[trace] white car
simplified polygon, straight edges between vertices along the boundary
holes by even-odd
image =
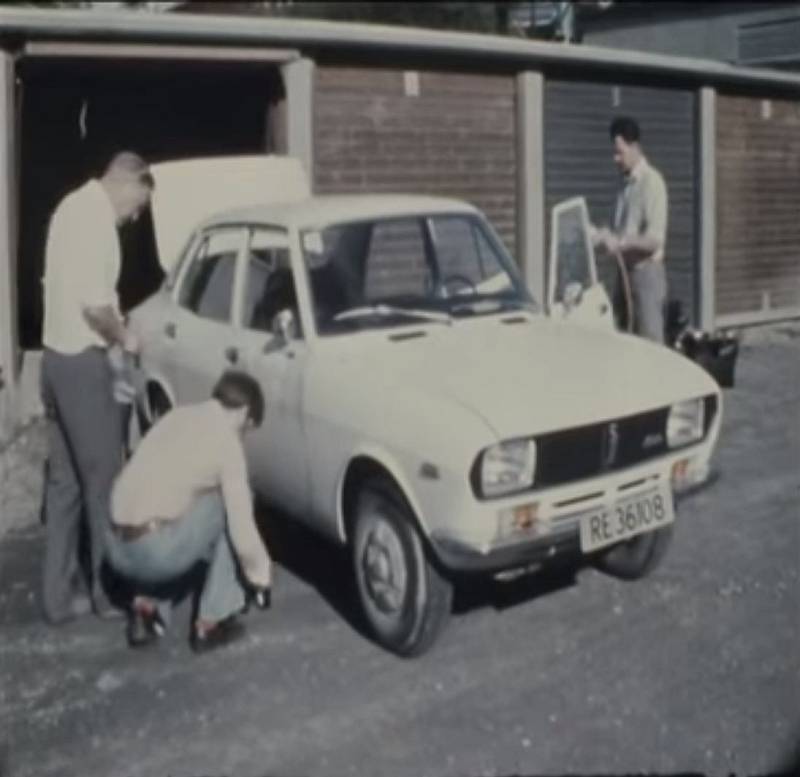
[[[175,404],[204,399],[225,368],[245,369],[259,380],[267,400],[265,422],[247,443],[253,487],[267,502],[348,547],[365,616],[378,642],[401,655],[418,655],[432,644],[451,611],[453,588],[461,573],[510,574],[570,554],[589,557],[610,573],[633,579],[652,570],[667,547],[674,518],[674,496],[705,482],[721,419],[720,388],[702,369],[670,349],[614,330],[608,300],[597,278],[584,201],[575,199],[554,209],[549,291],[545,309],[530,297],[514,263],[482,213],[462,201],[418,196],[306,196],[289,161],[262,159],[195,161],[156,166],[154,217],[162,255],[189,237],[162,290],[136,310],[133,317],[142,338],[148,412],[155,415]],[[270,199],[274,202],[207,213],[227,199],[229,204]],[[249,183],[236,173],[236,163],[250,171]]]

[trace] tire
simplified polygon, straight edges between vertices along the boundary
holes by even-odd
[[[435,567],[419,533],[411,510],[396,487],[387,479],[370,477],[361,487],[355,503],[351,541],[351,551],[359,599],[365,618],[376,641],[390,651],[405,657],[419,656],[432,646],[448,619],[452,609],[453,585]]]
[[[613,546],[599,555],[595,563],[598,569],[612,576],[625,580],[635,580],[643,578],[656,569],[661,562],[671,542],[672,536],[672,525],[667,527],[643,534]]]
[[[164,391],[158,384],[155,383],[148,386],[147,391],[147,402],[146,406],[140,414],[140,421],[144,426],[144,430],[148,429],[157,423],[172,407],[169,399]]]

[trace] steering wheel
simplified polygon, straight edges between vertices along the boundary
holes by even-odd
[[[464,275],[458,274],[452,274],[442,279],[440,286],[445,295],[442,296],[451,296],[451,295],[447,287],[452,284],[460,284],[468,288],[473,292],[477,294],[477,288],[474,282]]]

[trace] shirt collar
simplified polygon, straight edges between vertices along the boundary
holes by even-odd
[[[648,163],[646,158],[643,154],[639,160],[626,177],[626,181],[640,181],[648,167]]]

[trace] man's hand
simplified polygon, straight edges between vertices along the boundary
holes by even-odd
[[[604,242],[605,250],[610,254],[616,254],[621,252],[622,248],[622,240],[609,231],[605,237]]]
[[[141,346],[139,339],[135,333],[129,329],[126,329],[125,332],[122,347],[125,352],[131,354],[138,354],[140,350]]]

